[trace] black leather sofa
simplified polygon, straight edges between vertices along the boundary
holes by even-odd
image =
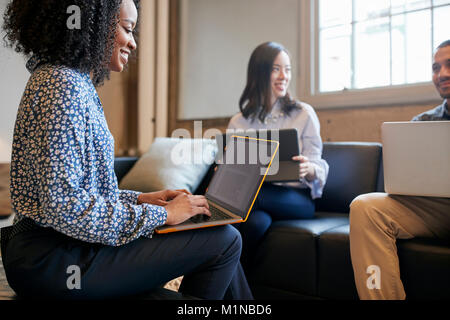
[[[278,221],[272,225],[255,255],[255,262],[250,270],[246,270],[248,280],[256,299],[358,299],[350,258],[349,241],[349,204],[358,195],[371,192],[383,191],[384,185],[382,167],[382,145],[375,143],[341,142],[343,143],[324,143],[323,157],[329,163],[330,171],[323,197],[316,202],[316,215],[314,219],[302,220]],[[438,240],[422,239],[398,240],[398,250],[402,278],[408,299],[450,299],[450,244]],[[134,164],[138,158],[117,158],[115,164],[115,168],[119,181]],[[213,173],[212,166],[195,193],[203,194]]]

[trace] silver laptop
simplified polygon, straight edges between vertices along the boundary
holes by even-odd
[[[438,121],[430,122],[418,121],[416,122],[391,122],[383,123],[382,128],[383,154],[384,176],[385,189],[387,193],[392,194],[418,196],[443,197],[450,198],[450,121]]]

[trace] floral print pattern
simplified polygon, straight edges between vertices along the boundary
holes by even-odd
[[[34,57],[26,64],[31,74],[18,110],[14,133],[11,166],[11,190],[12,208],[16,214],[15,223],[24,217],[32,218],[39,226],[52,228],[66,235],[86,242],[117,246],[126,244],[142,236],[151,237],[156,227],[165,223],[167,216],[166,208],[147,204],[137,205],[138,192],[118,189],[117,177],[114,172],[114,140],[108,128],[100,100],[89,75],[65,66],[46,63]]]

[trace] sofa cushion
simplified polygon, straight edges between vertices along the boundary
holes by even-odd
[[[348,213],[351,201],[357,196],[361,194],[373,192],[377,191],[379,164],[381,157],[381,144],[377,143],[335,142],[326,142],[323,146],[323,157],[328,163],[330,167],[327,181],[323,193],[323,197],[316,201],[317,211],[339,212]]]
[[[217,151],[217,146],[215,140],[201,139],[156,138],[149,151],[140,158],[120,183],[120,189],[134,190],[144,192],[149,192],[167,189],[185,189],[193,193],[197,188],[213,162],[214,162]]]
[[[287,292],[294,293],[305,296],[317,296],[317,271],[318,267],[317,262],[317,240],[320,234],[329,229],[348,223],[348,218],[340,214],[322,213],[317,213],[315,219],[277,221],[273,223],[255,254],[255,259],[252,269],[247,271],[247,275],[252,288],[262,287],[281,288]],[[270,298],[263,295],[261,290],[254,293],[256,298]]]
[[[449,295],[448,286],[450,282],[450,276],[448,272],[450,268],[450,250],[448,243],[435,239],[418,239],[397,240],[397,244],[401,275],[405,290],[408,299],[448,299]],[[318,297],[329,299],[358,299],[357,291],[354,282],[354,276],[351,261],[349,237],[349,225],[345,225],[322,232],[318,242],[318,254],[319,258],[318,265]]]
[[[320,236],[318,243],[318,295],[323,298],[332,299],[359,299],[354,281],[354,276],[351,262],[349,236],[349,224],[345,224],[325,231]]]
[[[398,240],[397,243],[401,275],[407,299],[450,299],[450,294],[449,288],[450,284],[450,250],[449,243],[435,239],[421,239],[417,238],[412,240]]]

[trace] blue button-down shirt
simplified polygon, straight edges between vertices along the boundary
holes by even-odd
[[[114,140],[108,128],[101,103],[89,75],[64,66],[57,66],[49,64],[38,64],[36,58],[31,58],[27,66],[32,74],[29,80],[19,107],[14,131],[11,168],[11,190],[12,206],[16,216],[15,223],[24,217],[32,218],[39,225],[52,228],[68,236],[87,242],[117,246],[125,244],[141,236],[150,237],[156,227],[165,223],[167,216],[166,208],[147,204],[137,205],[138,192],[118,189],[117,177],[114,172]]]
[[[450,120],[450,116],[449,112],[448,103],[446,99],[445,99],[442,104],[433,109],[427,111],[416,116],[411,120],[413,121],[446,121]]]

